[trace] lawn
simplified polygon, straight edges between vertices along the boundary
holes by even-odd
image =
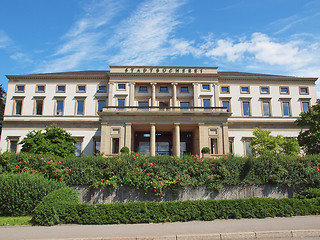
[[[11,217],[6,217],[2,216],[0,218],[0,226],[5,226],[22,225],[32,225],[31,222],[30,223],[32,217],[30,216]]]

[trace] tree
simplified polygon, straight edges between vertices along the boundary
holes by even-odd
[[[320,153],[320,105],[319,103],[309,108],[309,110],[300,114],[300,118],[296,120],[296,122],[298,126],[304,128],[309,128],[306,130],[301,130],[298,136],[298,140],[299,144],[303,147],[304,151],[308,154],[316,154]]]
[[[4,114],[5,103],[6,99],[6,93],[3,88],[2,83],[0,86],[0,119],[2,119]]]
[[[263,128],[256,128],[253,133],[254,137],[250,142],[250,146],[252,149],[252,154],[255,156],[267,155],[286,154],[291,155],[295,155],[300,153],[300,150],[298,142],[295,138],[291,137],[284,137],[280,135],[276,136],[272,136],[270,131],[262,129]]]
[[[70,156],[74,156],[76,148],[75,145],[76,141],[74,137],[63,129],[54,125],[50,127],[46,127],[43,133],[41,130],[37,131],[34,130],[28,133],[27,136],[18,144],[22,144],[22,148],[21,151],[24,152],[40,154],[51,154],[63,157]]]

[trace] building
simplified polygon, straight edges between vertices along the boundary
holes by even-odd
[[[316,78],[306,78],[235,72],[219,72],[217,67],[129,66],[110,66],[110,71],[87,71],[7,76],[9,81],[6,106],[0,146],[3,151],[19,151],[18,143],[30,130],[40,130],[53,123],[65,129],[77,138],[77,155],[87,155],[99,152],[109,155],[117,154],[123,146],[127,146],[130,150],[150,155],[169,154],[180,156],[186,153],[200,154],[202,147],[209,147],[212,155],[220,155],[232,152],[238,155],[250,154],[249,141],[255,127],[262,127],[271,131],[273,135],[297,136],[300,130],[295,123],[296,118],[311,105],[316,104]]]

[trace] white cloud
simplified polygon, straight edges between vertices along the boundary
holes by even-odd
[[[9,46],[12,42],[12,41],[9,37],[4,31],[0,29],[0,49],[3,48],[5,48]]]
[[[34,62],[29,58],[30,57],[26,54],[21,52],[18,52],[14,54],[9,57],[14,60],[19,61],[30,63]]]
[[[178,54],[182,55],[188,53],[185,47],[191,44],[188,41],[180,40],[174,38],[174,32],[176,27],[180,23],[177,18],[177,11],[179,7],[185,3],[185,1],[177,0],[153,0],[151,1],[146,1],[138,6],[137,11],[132,14],[129,18],[122,22],[116,27],[119,29],[109,43],[113,47],[117,47],[119,52],[110,58],[111,64],[144,65],[151,65],[158,64],[163,61],[166,57]]]

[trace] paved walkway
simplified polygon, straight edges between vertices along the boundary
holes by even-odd
[[[316,216],[304,216],[284,218],[249,219],[231,220],[219,220],[204,222],[187,222],[152,224],[104,225],[60,225],[51,227],[33,226],[20,226],[0,227],[0,240],[22,240],[38,239],[81,240],[102,240],[107,239],[136,240],[140,239],[147,240],[157,239],[158,240],[189,240],[212,239],[233,239],[276,238],[291,238],[304,239],[308,237],[315,237],[320,239],[320,215]]]

